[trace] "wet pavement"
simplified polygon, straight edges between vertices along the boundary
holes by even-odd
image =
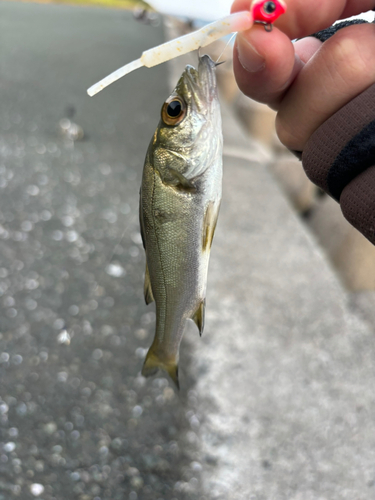
[[[146,307],[143,300],[144,259],[138,223],[138,194],[145,151],[158,121],[160,107],[168,92],[165,66],[134,73],[93,99],[86,96],[86,89],[109,72],[140,55],[141,51],[163,41],[163,29],[137,24],[129,12],[75,7],[1,2],[0,13],[0,273],[0,500],[16,498],[48,500],[73,499],[81,500],[198,499],[200,466],[196,432],[199,420],[194,382],[188,374],[189,355],[183,350],[182,391],[178,395],[164,376],[146,382],[140,375],[142,361],[153,336],[154,306]]]

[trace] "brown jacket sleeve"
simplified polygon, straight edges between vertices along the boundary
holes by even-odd
[[[303,166],[310,180],[339,202],[343,213],[349,222],[375,245],[375,83],[337,112],[318,128],[310,138],[303,152],[299,155],[302,159]],[[338,30],[344,28],[350,24],[358,24],[366,21],[342,22],[328,29],[313,35],[324,42]]]

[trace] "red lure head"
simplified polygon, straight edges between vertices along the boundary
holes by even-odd
[[[255,21],[263,23],[271,24],[281,15],[286,12],[286,4],[281,0],[254,0],[251,5],[250,10],[252,12],[254,20]]]

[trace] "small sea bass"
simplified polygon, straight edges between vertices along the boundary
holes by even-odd
[[[201,334],[203,333],[207,276],[209,257],[220,205],[222,188],[222,134],[220,108],[217,92],[215,64],[208,55],[199,58],[198,70],[191,66],[186,67],[174,90],[162,107],[161,118],[147,151],[140,194],[140,219],[141,231],[146,254],[146,268],[144,290],[146,303],[156,302],[156,330],[154,340],[147,354],[142,371],[143,376],[152,375],[160,368],[167,372],[178,387],[178,369],[179,349],[187,318],[193,318]]]

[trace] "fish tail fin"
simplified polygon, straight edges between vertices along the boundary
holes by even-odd
[[[154,375],[159,368],[167,372],[175,384],[178,390],[180,389],[178,375],[178,368],[177,359],[169,360],[166,361],[160,358],[160,357],[154,350],[153,346],[151,346],[148,352],[141,372],[143,376],[148,377]]]

